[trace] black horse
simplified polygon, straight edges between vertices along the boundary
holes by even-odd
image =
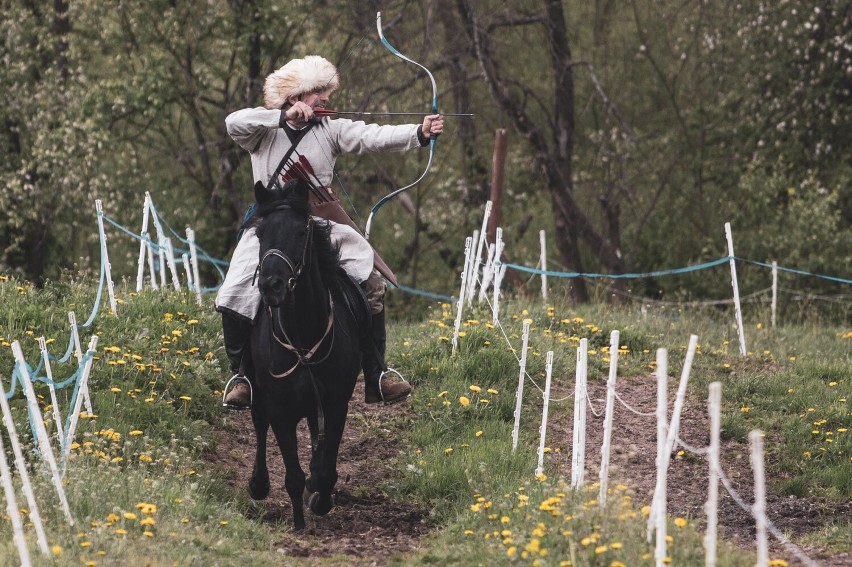
[[[252,415],[257,441],[255,463],[248,490],[253,499],[263,499],[268,495],[270,486],[266,458],[267,431],[271,425],[282,454],[286,469],[285,486],[292,502],[295,530],[304,528],[304,499],[314,514],[325,515],[332,507],[332,492],[338,477],[336,465],[350,400],[361,366],[362,329],[368,326],[369,309],[358,288],[339,267],[339,250],[331,244],[328,224],[311,218],[307,196],[310,187],[302,180],[288,182],[283,188],[270,191],[259,184],[255,191],[258,205],[255,223],[260,245],[257,284],[263,299],[263,305],[251,334],[250,349],[255,391]],[[312,445],[310,476],[306,479],[297,454],[297,425],[303,418],[307,419]]]

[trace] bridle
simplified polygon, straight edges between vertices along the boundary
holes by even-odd
[[[284,326],[280,312],[280,307],[266,306],[270,319],[270,336],[280,347],[295,355],[297,359],[295,364],[283,373],[276,373],[269,369],[269,374],[275,378],[283,378],[290,375],[300,366],[311,367],[322,363],[329,357],[333,349],[334,335],[334,304],[330,289],[328,293],[329,305],[328,321],[325,331],[316,343],[309,348],[303,348],[297,347],[289,336]],[[313,219],[309,215],[306,227],[305,245],[302,251],[302,256],[298,263],[294,263],[284,252],[275,248],[269,249],[262,257],[256,271],[255,278],[261,271],[265,260],[271,256],[279,258],[285,262],[293,274],[287,282],[288,289],[291,294],[297,287],[300,277],[308,266],[313,235]],[[318,360],[313,359],[329,335],[332,341],[324,357]],[[281,210],[284,206],[275,209]]]
[[[255,279],[262,270],[264,261],[271,256],[279,258],[283,260],[291,270],[292,275],[288,281],[288,288],[291,292],[295,290],[298,280],[303,272],[304,268],[308,266],[308,259],[312,242],[313,234],[313,218],[309,216],[307,221],[305,243],[302,253],[301,260],[296,264],[281,250],[274,248],[269,249],[262,257],[255,272]],[[275,210],[282,210],[282,206]]]

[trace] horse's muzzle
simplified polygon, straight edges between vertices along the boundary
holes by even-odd
[[[262,298],[264,303],[272,307],[276,307],[284,303],[286,297],[290,289],[289,281],[284,278],[279,276],[274,276],[265,277],[261,275],[259,279],[258,286]]]

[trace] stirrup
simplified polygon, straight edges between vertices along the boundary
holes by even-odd
[[[250,409],[253,404],[253,388],[251,382],[244,376],[238,373],[236,373],[229,379],[224,388],[222,399],[222,406],[229,409],[241,410]],[[233,389],[230,384],[234,383],[234,387],[241,382],[246,383],[249,389],[250,397],[250,401],[248,406],[243,406],[226,403],[225,399],[230,389]]]
[[[394,403],[402,401],[410,396],[410,385],[400,372],[395,369],[389,367],[380,374],[378,383],[379,383],[378,391],[379,401],[383,404]],[[389,401],[385,400],[384,392],[381,385],[383,380],[393,374],[399,379],[399,383],[405,384],[409,386],[409,393],[402,397]]]
[[[407,382],[400,372],[395,369],[389,367],[380,374],[379,380],[379,384],[381,384],[381,380],[390,374],[395,374],[402,382]],[[380,390],[380,398],[381,396],[381,388]]]

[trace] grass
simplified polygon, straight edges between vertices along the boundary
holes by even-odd
[[[747,319],[748,356],[740,358],[736,333],[726,313],[665,307],[635,311],[604,306],[537,305],[507,301],[498,327],[481,307],[467,310],[456,355],[450,356],[455,310],[435,304],[421,321],[392,324],[389,335],[390,365],[401,369],[417,388],[410,402],[418,419],[405,425],[404,451],[398,462],[399,477],[384,488],[401,499],[416,500],[433,511],[429,521],[441,528],[402,563],[441,564],[641,565],[652,564],[653,548],[645,542],[645,504],[634,500],[630,485],[611,486],[607,506],[598,506],[596,486],[573,492],[548,458],[543,476],[535,478],[538,418],[533,418],[542,394],[528,381],[524,392],[524,420],[517,451],[511,451],[511,433],[518,375],[517,358],[523,320],[531,321],[528,372],[538,386],[544,386],[545,352],[555,351],[553,376],[574,376],[575,351],[581,337],[590,340],[589,375],[606,380],[610,331],[620,331],[619,375],[646,375],[653,371],[655,349],[670,349],[669,373],[676,376],[691,333],[701,337],[689,387],[702,400],[711,381],[723,382],[723,429],[726,436],[745,441],[751,429],[765,430],[769,492],[849,501],[852,482],[852,420],[847,402],[852,372],[852,335],[849,328],[823,323],[768,328],[759,312]],[[190,565],[281,564],[284,559],[273,551],[275,534],[245,513],[250,505],[243,496],[225,491],[219,473],[203,464],[202,455],[214,443],[210,428],[222,426],[218,406],[225,362],[218,319],[209,302],[197,307],[194,298],[168,291],[128,292],[119,285],[119,314],[112,317],[104,305],[81,340],[98,333],[99,344],[90,384],[95,415],[81,419],[64,484],[76,525],[67,527],[48,479],[30,468],[52,550],[50,559],[39,556],[32,529],[26,531],[36,565],[106,565],[141,559],[153,565],[180,563]],[[81,323],[94,304],[95,288],[84,282],[62,281],[38,291],[23,283],[0,277],[0,365],[6,390],[13,363],[9,343],[19,340],[31,365],[38,359],[37,336],[48,337],[50,352],[59,357],[68,345],[67,311],[75,310]],[[671,518],[669,552],[673,565],[703,565],[703,550],[695,519]],[[804,538],[801,542],[841,552],[852,550],[847,523],[838,522]],[[754,555],[722,545],[719,565],[753,565]],[[30,436],[23,399],[19,392],[11,401],[15,423],[26,443]],[[8,521],[1,526],[0,558],[17,558]],[[54,378],[71,376],[76,364],[53,362]],[[71,390],[58,390],[59,406],[67,410]],[[36,384],[44,412],[50,403],[45,386]]]

